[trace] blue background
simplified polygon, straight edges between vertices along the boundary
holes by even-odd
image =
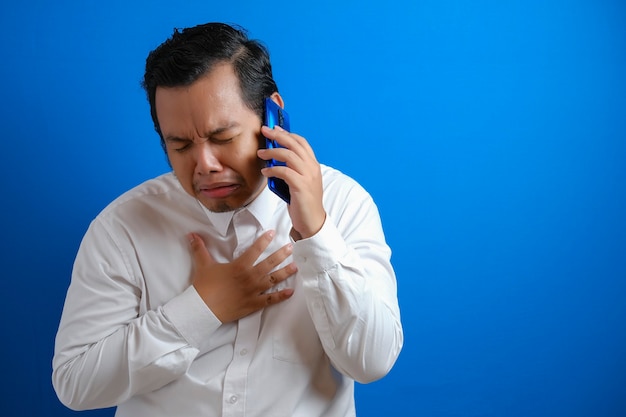
[[[356,388],[359,416],[626,416],[626,6],[621,1],[481,0],[258,2],[114,1],[4,1],[0,7],[0,54],[2,229],[2,300],[0,304],[2,376],[1,416],[75,416],[58,402],[50,384],[53,342],[76,249],[91,219],[119,193],[168,169],[153,128],[140,82],[146,54],[172,33],[172,28],[219,20],[241,24],[270,47],[276,77],[295,130],[310,140],[320,161],[336,167],[360,181],[372,194],[379,205],[398,276],[400,301],[406,341],[396,367],[382,381]],[[111,410],[81,414],[110,416]]]

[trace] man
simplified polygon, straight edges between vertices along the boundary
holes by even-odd
[[[91,224],[79,248],[58,332],[53,363],[53,383],[60,400],[73,410],[117,406],[116,416],[355,416],[354,380],[365,383],[383,377],[395,363],[403,342],[394,274],[377,209],[370,196],[355,182],[339,172],[318,163],[308,142],[298,134],[262,126],[263,100],[268,96],[282,107],[284,103],[273,80],[268,52],[260,43],[248,39],[243,31],[224,24],[213,23],[177,31],[147,57],[144,81],[153,121],[173,171],[142,184],[114,200]],[[267,176],[285,180],[292,198],[289,206],[267,188]],[[264,149],[264,136],[277,141],[285,149]],[[265,168],[267,159],[285,161],[287,165]]]

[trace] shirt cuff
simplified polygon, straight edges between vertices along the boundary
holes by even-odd
[[[202,351],[203,343],[206,343],[209,338],[222,324],[204,302],[192,285],[182,293],[168,302],[163,307],[163,311],[165,315],[180,334],[190,345]]]
[[[311,237],[299,240],[294,243],[293,256],[295,262],[298,266],[299,270],[307,275],[312,274],[316,275],[330,269],[337,264],[338,260],[344,256],[347,250],[347,247],[343,238],[328,215],[326,221],[318,233]]]

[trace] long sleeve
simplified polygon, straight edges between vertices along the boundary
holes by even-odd
[[[202,344],[221,324],[204,304],[191,286],[157,308],[145,311],[144,286],[139,268],[130,261],[130,252],[123,242],[114,240],[101,220],[93,222],[83,240],[76,259],[56,340],[53,362],[53,384],[61,401],[71,409],[88,409],[114,406],[135,395],[154,390],[167,384],[186,372],[194,359],[205,348]]]
[[[275,237],[259,258],[265,259],[290,241],[291,222],[287,205],[267,188],[245,208],[253,217],[238,225],[236,212],[211,213],[185,193],[171,173],[147,182],[117,198],[91,223],[78,251],[56,339],[52,379],[58,397],[67,407],[78,410],[117,406],[117,417],[158,417],[208,415],[249,416],[283,415],[304,416],[354,416],[354,381],[367,382],[383,377],[395,362],[404,342],[396,293],[396,281],[377,208],[368,193],[354,181],[335,170],[324,166],[324,205],[329,215],[321,231],[311,238],[295,242],[291,260],[298,265],[298,271],[275,288],[294,288],[293,297],[231,323],[221,323],[199,296],[191,284],[193,265],[186,234],[193,231],[201,235],[216,262],[231,262],[239,251],[253,242],[247,238],[240,242],[237,233],[254,221],[259,230],[275,230]]]
[[[298,266],[303,282],[308,308],[324,349],[336,369],[359,382],[366,383],[380,378],[387,374],[397,359],[403,344],[403,335],[397,298],[395,274],[390,262],[391,252],[385,241],[378,210],[370,196],[356,182],[349,187],[344,183],[340,190],[334,190],[332,185],[325,188],[325,203],[329,215],[323,227],[314,237],[297,242],[294,247],[294,259]]]

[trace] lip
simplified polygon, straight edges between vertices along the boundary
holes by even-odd
[[[213,199],[221,199],[226,198],[230,196],[236,192],[240,187],[240,185],[235,183],[215,183],[213,184],[207,184],[198,186],[198,192],[204,196]]]

